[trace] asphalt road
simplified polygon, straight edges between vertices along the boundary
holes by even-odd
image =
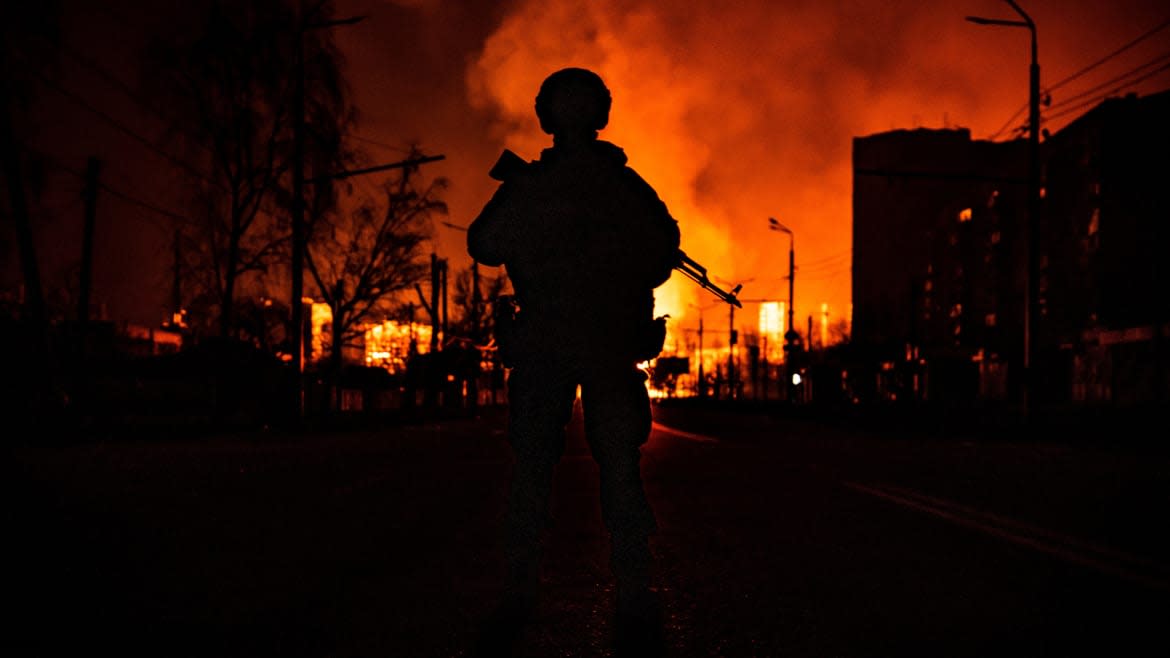
[[[1170,656],[1170,540],[1163,531],[1170,497],[1170,459],[1164,451],[1122,450],[1037,437],[878,434],[771,413],[738,414],[657,406],[655,432],[645,448],[644,477],[660,528],[653,540],[656,584],[665,607],[668,656]],[[8,656],[388,656],[418,658],[465,655],[478,623],[495,601],[503,569],[498,540],[510,462],[500,412],[482,418],[310,436],[261,435],[175,440],[165,438],[14,450],[6,461],[9,620]],[[576,419],[557,476],[541,607],[522,640],[521,656],[607,656],[613,592],[597,500],[597,474]]]

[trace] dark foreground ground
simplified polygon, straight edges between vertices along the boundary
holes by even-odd
[[[668,656],[1170,656],[1165,623],[1170,617],[1170,540],[1163,536],[1170,502],[1170,454],[1153,438],[1102,440],[1099,434],[983,423],[905,423],[893,418],[866,427],[850,418],[803,418],[766,409],[742,410],[657,406],[655,432],[645,449],[645,480],[661,528],[654,538],[657,586],[665,608]],[[466,655],[476,628],[496,598],[502,567],[497,539],[510,464],[504,433],[505,409],[470,417],[362,430],[179,437],[162,432],[46,446],[25,439],[9,452],[5,467],[7,656],[312,657],[390,656],[416,658]],[[519,648],[522,656],[609,656],[612,583],[597,502],[596,471],[576,418],[558,476],[542,603]]]

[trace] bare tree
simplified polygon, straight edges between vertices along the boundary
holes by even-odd
[[[22,69],[35,65],[32,60],[53,65],[54,57],[48,44],[55,44],[60,32],[60,7],[56,0],[42,2],[14,3],[5,7],[4,18],[0,22],[0,228],[4,229],[0,242],[8,243],[7,225],[11,221],[20,262],[22,296],[19,306],[24,332],[16,349],[15,368],[5,376],[11,380],[24,379],[20,394],[14,398],[28,401],[35,412],[47,411],[60,400],[52,393],[49,372],[57,366],[50,348],[48,316],[28,194],[31,188],[35,195],[41,162],[26,148],[24,137],[35,120],[28,111],[33,94],[33,84]],[[8,245],[3,244],[0,257],[8,258]]]
[[[313,224],[306,253],[306,264],[318,294],[332,310],[332,327],[329,350],[331,374],[335,377],[341,372],[343,347],[355,345],[368,321],[392,314],[395,295],[422,281],[427,274],[427,265],[422,261],[424,243],[428,240],[432,215],[447,213],[447,207],[441,196],[447,181],[441,177],[424,184],[419,182],[416,167],[408,167],[398,171],[383,184],[384,203],[366,198],[351,212],[330,214],[318,218]],[[421,155],[414,149],[411,160]]]
[[[494,330],[492,303],[507,289],[508,279],[501,271],[494,276],[485,272],[483,268],[477,268],[473,265],[459,272],[456,277],[452,299],[458,319],[451,329],[455,336],[465,339],[482,348],[489,342]],[[479,289],[476,295],[476,284]]]
[[[341,137],[356,117],[342,72],[342,62],[329,30],[305,30],[307,15],[301,15],[295,0],[256,0],[244,3],[212,0],[199,4],[195,34],[162,35],[150,46],[151,84],[171,102],[174,136],[187,143],[199,162],[192,191],[196,221],[182,228],[196,248],[187,253],[194,285],[209,293],[218,307],[220,336],[233,334],[235,297],[242,276],[268,271],[269,266],[285,257],[288,240],[287,210],[292,199],[285,183],[292,164],[292,115],[296,48],[304,47],[306,103],[306,159],[315,168],[331,169],[346,160]],[[326,1],[314,5],[311,20],[327,20],[333,6]],[[317,206],[331,198],[324,194],[313,202]]]
[[[830,322],[828,329],[830,345],[845,344],[849,343],[850,339],[850,329],[849,322],[844,318],[837,318]]]

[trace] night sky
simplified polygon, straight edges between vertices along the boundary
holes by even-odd
[[[423,172],[450,179],[448,222],[466,226],[497,185],[486,174],[504,146],[533,159],[549,141],[538,129],[531,107],[539,82],[551,71],[570,65],[594,68],[606,79],[615,97],[610,125],[600,136],[625,148],[631,164],[655,187],[681,224],[683,249],[726,282],[744,282],[743,298],[786,299],[787,236],[768,231],[767,217],[776,217],[795,232],[798,318],[829,305],[832,318],[848,314],[852,138],[901,128],[969,128],[974,138],[1008,139],[1027,117],[1029,47],[1027,29],[974,25],[963,17],[1019,18],[1002,0],[923,2],[914,0],[699,3],[626,0],[525,0],[506,2],[343,0],[336,3],[336,17],[366,16],[362,23],[335,28],[360,116],[355,133],[374,162],[396,161],[411,142],[446,158]],[[174,15],[172,2],[64,1],[63,51],[46,71],[51,84],[26,76],[36,96],[32,121],[21,125],[20,141],[57,162],[36,185],[33,210],[48,295],[77,271],[81,230],[80,173],[89,154],[102,158],[104,184],[144,203],[183,215],[178,189],[190,181],[172,160],[184,158],[161,122],[131,95],[141,77],[135,57],[146,35]],[[1024,0],[1021,4],[1037,24],[1042,87],[1054,86],[1044,128],[1054,132],[1109,94],[1150,93],[1170,87],[1170,10],[1159,0],[1075,1]],[[110,193],[99,198],[94,297],[113,319],[155,324],[169,312],[171,219]],[[659,294],[660,310],[682,319],[701,291],[678,275]],[[458,269],[468,265],[461,232],[438,225],[436,251]],[[5,290],[20,280],[17,253],[5,226],[2,273]],[[100,113],[148,138],[152,148],[134,140]],[[45,67],[39,52],[24,52],[30,67]],[[1163,28],[1120,53],[1114,53],[1159,26]]]

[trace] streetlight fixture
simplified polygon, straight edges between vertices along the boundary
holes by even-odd
[[[1031,399],[1035,382],[1034,371],[1035,334],[1038,328],[1039,306],[1039,274],[1038,225],[1040,206],[1040,162],[1039,151],[1040,121],[1040,71],[1038,61],[1037,34],[1035,23],[1014,0],[1005,0],[1020,16],[1022,20],[993,19],[967,15],[966,20],[976,24],[1028,28],[1031,38],[1031,58],[1029,72],[1029,118],[1028,217],[1026,229],[1027,259],[1026,288],[1025,286],[1022,373],[1023,380],[1021,390],[1023,412],[1027,413],[1034,400]]]
[[[788,282],[789,286],[788,297],[788,326],[785,336],[786,346],[790,349],[800,342],[800,336],[794,327],[794,281],[795,277],[794,252],[794,232],[774,218],[769,217],[768,221],[770,230],[786,233],[790,238]]]

